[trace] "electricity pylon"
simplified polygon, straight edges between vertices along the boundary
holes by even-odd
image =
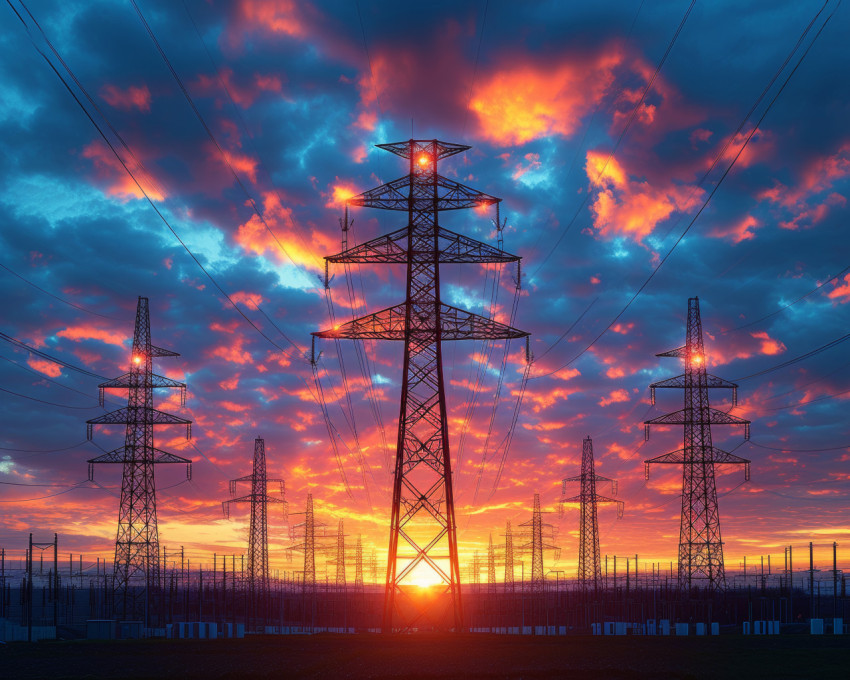
[[[504,576],[505,590],[514,591],[515,584],[514,573],[514,555],[512,530],[510,520],[508,520],[506,525],[505,544],[505,566]]]
[[[128,403],[126,407],[87,421],[87,438],[91,441],[95,425],[126,424],[125,446],[89,460],[89,479],[93,480],[95,464],[121,464],[123,470],[115,554],[113,585],[115,614],[122,620],[143,620],[149,627],[153,618],[154,593],[160,586],[160,565],[154,469],[155,464],[184,463],[187,467],[187,478],[191,480],[191,460],[157,449],[154,444],[154,425],[186,425],[188,440],[191,436],[191,421],[153,408],[153,393],[155,388],[179,388],[181,396],[181,405],[185,404],[185,384],[153,373],[151,361],[155,358],[180,356],[174,352],[152,345],[148,298],[139,296],[129,372],[99,385],[100,404],[104,404],[104,389],[128,389]]]
[[[543,593],[545,589],[545,575],[543,554],[544,550],[554,550],[558,560],[561,551],[557,546],[544,543],[544,539],[554,539],[554,525],[542,522],[542,514],[539,493],[535,493],[534,498],[532,519],[519,525],[530,528],[531,541],[520,548],[524,552],[531,551],[532,563],[530,588],[533,593]],[[544,537],[544,528],[546,532]]]
[[[264,610],[269,591],[268,526],[268,504],[281,504],[283,512],[284,521],[288,523],[288,504],[285,498],[285,483],[283,479],[267,477],[264,439],[256,438],[254,444],[252,474],[230,481],[229,488],[232,498],[221,504],[226,517],[230,516],[230,503],[250,503],[250,511],[248,566],[248,582],[250,601],[256,611]],[[251,483],[251,491],[249,495],[236,498],[237,486],[239,482]],[[268,495],[268,483],[279,483],[279,497]]]
[[[617,495],[617,481],[595,474],[592,439],[589,435],[583,440],[581,474],[578,476],[567,478],[562,481],[562,496],[566,496],[566,482],[580,482],[580,493],[570,498],[562,497],[561,507],[563,511],[563,503],[580,503],[580,538],[578,570],[578,583],[581,588],[598,590],[601,579],[601,568],[597,511],[597,503],[617,503],[618,519],[623,517],[623,501],[599,495],[596,489],[597,482],[610,482],[612,486],[612,495]]]
[[[464,630],[442,354],[443,341],[469,339],[506,339],[528,337],[525,332],[441,302],[440,265],[447,263],[518,263],[519,257],[446,229],[437,223],[440,211],[485,207],[501,200],[437,174],[438,161],[464,151],[471,147],[434,140],[413,140],[377,146],[408,160],[409,174],[347,200],[349,205],[407,212],[407,226],[327,258],[328,263],[395,263],[407,265],[406,296],[404,302],[313,335],[324,338],[404,340],[403,376],[393,490],[383,624],[383,631],[409,630],[428,617],[433,627]],[[444,586],[440,597],[431,597],[426,608],[409,599],[403,587],[435,575]],[[441,601],[446,604],[446,612],[432,612]]]
[[[711,425],[743,424],[745,439],[749,439],[749,421],[710,407],[708,389],[713,388],[728,388],[732,390],[732,407],[737,404],[737,385],[707,373],[698,297],[688,299],[686,345],[656,356],[684,358],[685,373],[650,385],[651,401],[655,404],[655,390],[661,388],[679,388],[684,390],[684,409],[645,421],[645,435],[648,440],[650,425],[684,425],[684,448],[645,461],[645,474],[648,479],[650,463],[683,465],[682,504],[678,567],[678,585],[684,589],[702,585],[712,592],[725,590],[726,584],[714,466],[722,464],[744,464],[745,482],[750,478],[750,461],[714,447],[712,443]]]

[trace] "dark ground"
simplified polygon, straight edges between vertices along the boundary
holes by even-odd
[[[103,642],[85,641],[0,644],[0,678],[204,678],[297,678],[418,679],[582,678],[663,678],[667,679],[704,678],[850,678],[850,637],[816,637],[805,635],[762,637],[721,636],[712,638],[638,637],[553,637],[423,634],[408,636],[355,635],[253,636],[244,639],[209,641],[154,640]]]

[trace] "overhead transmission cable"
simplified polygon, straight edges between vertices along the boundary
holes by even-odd
[[[745,138],[738,151],[717,182],[701,206],[676,241],[660,261],[647,278],[615,317],[589,344],[570,360],[555,370],[530,378],[537,379],[549,376],[554,374],[570,365],[595,345],[602,336],[618,321],[647,286],[683,239],[700,216],[724,181],[748,145],[753,136],[759,129],[762,122],[797,70],[811,49],[834,14],[834,9],[821,26],[808,46],[765,109],[755,125]]]
[[[642,91],[612,150],[607,157],[598,174],[595,183],[599,182],[617,151],[625,136],[638,114],[639,110],[668,57],[680,34],[697,0],[691,0],[687,9],[653,74]],[[589,198],[591,192],[585,192],[583,199],[575,213],[553,244],[548,253],[532,273],[532,277],[536,275],[554,253],[581,213]]]
[[[290,359],[291,355],[258,327],[238,306],[189,248],[154,202],[146,190],[121,156],[98,123],[94,119],[65,79],[43,51],[39,48],[31,34],[28,26],[12,4],[10,0],[6,1],[23,24],[29,36],[34,47],[58,78],[102,138],[157,215],[219,292],[223,295],[242,318],[268,342]],[[85,89],[73,75],[69,67],[62,62],[64,67],[69,73],[89,100],[91,99]],[[312,397],[318,402],[320,396],[314,393],[302,376],[298,377],[304,383]],[[34,22],[38,25],[22,0],[18,0],[19,4],[25,9]],[[303,354],[302,350],[289,340],[299,354]],[[57,51],[50,45],[51,49],[61,61]],[[41,32],[46,41],[50,44],[42,30]],[[92,376],[105,379],[92,373]]]

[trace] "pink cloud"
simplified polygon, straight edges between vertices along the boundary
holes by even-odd
[[[690,210],[701,200],[703,190],[669,181],[656,183],[631,177],[619,160],[607,153],[590,150],[586,156],[586,172],[595,195],[590,205],[596,232],[606,238],[626,236],[640,243],[652,233],[658,223],[664,221],[674,213]]]
[[[617,389],[612,391],[611,391],[608,397],[604,397],[598,401],[599,406],[605,407],[611,404],[616,403],[629,401],[630,397],[628,391],[625,389]]]
[[[138,86],[130,86],[123,90],[113,85],[107,84],[100,89],[99,96],[112,107],[127,111],[134,108],[146,113],[150,111],[151,95],[147,85]]]

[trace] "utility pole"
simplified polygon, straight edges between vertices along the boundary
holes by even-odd
[[[684,425],[684,448],[645,461],[645,472],[648,479],[650,463],[683,465],[682,505],[679,548],[678,583],[680,588],[687,589],[703,584],[710,592],[725,591],[726,583],[715,476],[715,466],[721,464],[744,465],[745,481],[749,480],[750,461],[714,447],[712,443],[711,425],[744,424],[745,439],[749,439],[749,421],[709,407],[709,388],[728,388],[732,390],[732,407],[737,404],[737,385],[707,373],[698,297],[688,299],[686,345],[656,356],[684,359],[686,373],[650,385],[651,401],[655,404],[655,390],[662,388],[684,389],[684,409],[645,421],[645,435],[648,440],[650,425]]]
[[[612,495],[617,495],[617,481],[595,474],[592,439],[589,435],[583,440],[581,472],[579,476],[564,479],[562,483],[562,497],[560,508],[563,513],[563,503],[567,502],[580,504],[578,583],[581,588],[586,589],[598,590],[602,579],[601,568],[597,511],[597,503],[616,503],[618,519],[622,518],[624,502],[597,494],[597,482],[610,482],[612,486]],[[566,482],[580,482],[580,494],[566,499]]]
[[[395,263],[407,265],[405,302],[313,335],[323,338],[380,339],[404,341],[403,376],[393,490],[383,622],[384,632],[422,627],[424,618],[435,628],[464,629],[442,353],[443,341],[467,339],[506,339],[528,337],[525,332],[441,302],[440,265],[446,263],[517,263],[520,258],[494,247],[447,230],[437,222],[440,211],[474,208],[497,204],[501,200],[465,186],[438,174],[438,161],[471,148],[435,140],[411,140],[378,146],[408,160],[409,174],[348,200],[348,205],[407,212],[407,226],[325,259],[331,263]],[[416,582],[417,571],[434,572],[445,587],[429,607],[398,606],[406,595],[401,586]]]
[[[254,443],[252,474],[229,481],[229,490],[232,498],[221,503],[226,518],[230,516],[230,503],[250,503],[250,513],[248,560],[248,585],[250,604],[255,614],[259,614],[259,607],[262,606],[264,619],[269,591],[268,526],[268,504],[280,504],[283,510],[284,522],[288,523],[288,503],[285,498],[285,483],[283,479],[267,477],[264,439],[257,437]],[[251,491],[249,495],[236,498],[237,486],[239,482],[251,483]],[[271,483],[278,483],[279,497],[269,495],[267,486]]]
[[[154,469],[155,464],[182,463],[187,466],[187,479],[191,479],[191,460],[157,449],[154,444],[154,425],[186,425],[186,438],[191,438],[191,421],[153,408],[153,394],[155,388],[175,388],[180,390],[181,406],[185,404],[185,384],[153,373],[153,358],[180,356],[175,352],[155,346],[151,342],[149,298],[139,296],[129,372],[99,385],[100,404],[104,404],[104,390],[109,389],[128,389],[128,403],[126,407],[87,421],[87,438],[91,441],[94,425],[126,424],[125,446],[89,460],[89,479],[93,481],[95,464],[121,464],[123,469],[114,565],[113,585],[115,613],[121,620],[143,620],[147,628],[151,625],[150,610],[155,601],[154,592],[160,587],[160,569]]]

